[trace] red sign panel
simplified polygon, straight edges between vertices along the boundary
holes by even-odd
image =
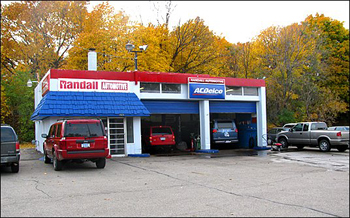
[[[80,79],[58,79],[58,90],[61,91],[92,91],[123,92],[127,92],[129,89],[129,84],[127,81],[107,80],[102,80]]]
[[[50,74],[49,74],[43,79],[42,84],[42,96],[44,96],[49,90]]]
[[[189,77],[188,80],[189,83],[201,83],[218,84],[225,84],[225,79],[208,78],[191,77]]]

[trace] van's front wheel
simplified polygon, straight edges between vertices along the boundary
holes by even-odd
[[[47,153],[44,147],[44,163],[48,164],[51,163],[51,159],[47,156]]]
[[[62,170],[63,165],[62,161],[60,161],[58,160],[56,155],[54,150],[53,152],[53,166],[55,171],[59,171]]]

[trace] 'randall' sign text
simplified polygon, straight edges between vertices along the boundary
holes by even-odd
[[[108,80],[100,80],[80,79],[58,79],[58,90],[61,91],[89,91],[120,92],[125,92],[129,91],[129,86],[128,82],[124,81]]]

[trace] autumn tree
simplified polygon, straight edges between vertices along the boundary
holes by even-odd
[[[261,33],[257,39],[260,53],[260,58],[263,68],[259,70],[262,70],[267,78],[267,83],[271,85],[267,92],[267,108],[274,108],[268,111],[268,115],[272,122],[278,123],[278,116],[282,110],[292,110],[292,100],[299,98],[299,95],[294,91],[298,89],[298,79],[303,71],[303,68],[307,60],[312,58],[312,52],[315,47],[316,43],[310,35],[305,34],[306,25],[299,25],[295,23],[289,26],[283,28],[279,27],[271,27],[261,32]]]
[[[95,48],[98,55],[98,70],[119,71],[124,71],[133,65],[132,56],[126,52],[125,46],[132,38],[130,33],[139,27],[131,23],[123,11],[115,12],[114,8],[107,2],[105,2],[94,7],[94,8],[86,17],[82,25],[82,31],[74,43],[73,47],[69,52],[69,59],[68,64],[63,68],[71,69],[87,70],[88,64],[87,55],[89,48]]]
[[[86,1],[23,1],[21,2],[15,2],[8,5],[2,5],[1,28],[2,35],[1,39],[2,49],[2,56],[1,61],[2,69],[2,75],[7,74],[14,74],[16,70],[28,71],[39,80],[50,68],[60,68],[64,63],[69,49],[81,30],[81,25],[86,13]]]
[[[220,58],[224,59],[229,56],[229,48],[230,44],[223,38],[214,35],[213,31],[210,31],[208,26],[204,25],[204,21],[198,17],[196,19],[192,19],[180,26],[177,26],[175,30],[171,32],[171,36],[172,56],[170,62],[170,67],[169,71],[184,73],[193,73],[219,75],[222,71],[222,65],[220,65]],[[219,62],[219,65],[215,64]]]
[[[321,85],[330,89],[332,94],[335,98],[339,98],[339,102],[343,102],[339,105],[342,109],[344,104],[349,105],[349,34],[349,30],[344,27],[342,22],[323,15],[316,14],[315,16],[310,15],[304,21],[308,28],[308,32],[318,32],[317,38],[323,39],[319,46],[325,51],[322,58],[322,62],[324,63],[324,78]],[[342,110],[338,120],[349,120],[349,106],[344,110]],[[347,122],[343,122],[345,126]]]
[[[230,61],[232,73],[232,77],[249,78],[254,78],[255,74],[254,75],[255,69],[256,59],[255,55],[253,42],[248,42],[244,43],[239,43],[235,44],[230,48],[231,54]]]

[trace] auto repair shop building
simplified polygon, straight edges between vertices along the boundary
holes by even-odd
[[[90,70],[68,70],[50,69],[35,89],[35,110],[31,117],[35,122],[35,130],[36,150],[43,152],[42,147],[44,140],[41,136],[42,133],[48,133],[49,127],[58,120],[76,118],[99,118],[104,122],[108,135],[110,152],[111,156],[126,156],[132,154],[142,154],[142,130],[151,125],[164,125],[171,126],[175,133],[177,143],[184,141],[189,144],[190,133],[194,132],[200,134],[201,150],[211,149],[211,123],[213,119],[234,119],[239,130],[239,148],[265,148],[267,144],[263,137],[266,133],[266,108],[265,81],[258,79],[250,79],[215,77],[207,75],[184,74],[179,73],[145,72],[136,71],[132,72],[114,72]]]

